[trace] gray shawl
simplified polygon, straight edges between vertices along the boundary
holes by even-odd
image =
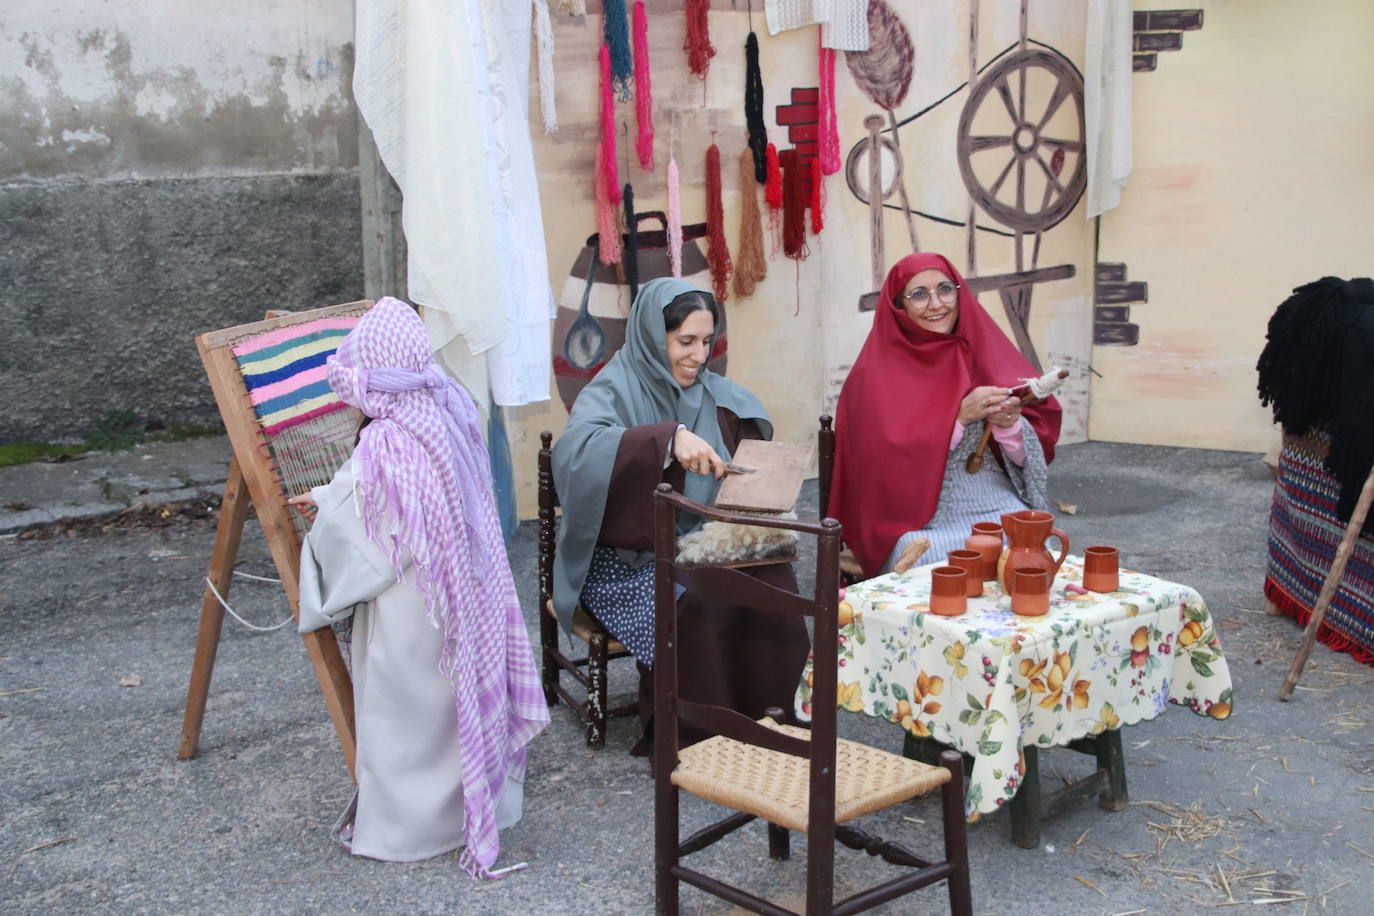
[[[553,472],[563,511],[558,537],[554,573],[554,606],[565,629],[569,628],[602,526],[608,490],[622,435],[628,427],[666,422],[679,422],[709,444],[728,461],[715,409],[722,406],[742,419],[755,420],[767,438],[773,431],[766,409],[753,393],[703,367],[695,383],[684,390],[673,378],[666,350],[667,334],[663,311],[677,296],[698,288],[678,278],[657,278],[642,286],[632,307],[624,345],[578,395],[565,430],[553,449]],[[707,505],[713,501],[719,484],[711,477],[688,472],[684,496]],[[633,566],[646,561],[650,554],[621,550],[622,559]]]

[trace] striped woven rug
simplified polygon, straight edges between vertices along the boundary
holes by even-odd
[[[1324,432],[1304,436],[1285,435],[1271,511],[1269,535],[1269,567],[1264,588],[1266,598],[1288,616],[1305,625],[1311,614],[1346,527],[1335,516],[1340,484],[1322,468],[1330,440]],[[1374,665],[1374,539],[1366,535],[1358,538],[1341,582],[1316,638],[1336,650],[1345,651],[1366,664]]]
[[[273,331],[232,347],[264,434],[270,437],[286,429],[345,406],[330,388],[326,376],[325,362],[359,320],[359,316],[342,316],[322,319]]]

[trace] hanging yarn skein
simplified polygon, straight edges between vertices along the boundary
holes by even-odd
[[[689,70],[701,80],[705,80],[709,71],[710,59],[717,53],[710,40],[708,16],[710,0],[686,0],[686,32],[683,49],[687,52]]]
[[[780,165],[776,145],[770,142],[766,149],[766,166],[767,180],[765,186],[765,200],[769,209],[769,229],[771,238],[770,257],[776,257],[780,241],[780,216],[784,203],[784,192]]]
[[[602,0],[603,20],[603,38],[604,46],[609,48],[614,89],[616,98],[620,101],[627,101],[631,95],[634,79],[632,55],[630,41],[628,16],[624,0]]]
[[[622,253],[619,228],[617,224],[616,207],[607,188],[605,170],[602,165],[605,154],[605,143],[598,143],[597,152],[597,167],[595,171],[594,187],[596,203],[597,229],[599,240],[598,257],[602,264],[609,265],[620,263]]]
[[[758,202],[759,190],[755,179],[756,169],[753,151],[746,145],[739,158],[740,168],[741,219],[739,253],[734,265],[734,289],[738,296],[745,298],[752,296],[757,284],[767,276],[767,266],[764,257],[761,217]]]
[[[799,261],[809,256],[809,250],[806,244],[806,233],[805,214],[807,202],[803,186],[803,174],[806,170],[806,165],[795,150],[786,150],[780,154],[783,176],[784,203],[783,208],[783,252],[789,258]]]
[[[836,51],[819,43],[819,78],[820,84],[818,118],[818,155],[823,173],[827,175],[837,172],[841,167],[840,143],[838,133],[835,79]]]
[[[672,277],[682,277],[682,258],[683,238],[681,214],[679,175],[677,163],[670,150],[670,158],[667,168],[667,236],[669,261]]]
[[[720,152],[718,146],[713,142],[706,152],[708,247],[707,260],[712,278],[714,294],[718,303],[724,303],[728,297],[728,285],[732,266],[725,236],[723,213]]]
[[[621,189],[618,177],[618,168],[616,158],[616,131],[614,107],[614,100],[612,94],[612,64],[610,50],[603,44],[599,50],[601,106],[600,104],[601,128],[600,148],[598,154],[598,170],[602,172],[605,185],[610,201],[618,205],[621,201]]]
[[[823,228],[824,191],[823,172],[819,157],[811,159],[811,177],[812,185],[809,206],[811,213],[811,230],[814,235],[819,235]]]
[[[646,8],[643,0],[636,0],[633,10],[635,95],[637,130],[636,148],[641,168],[645,170],[655,170],[651,83]]]
[[[748,134],[748,145],[751,150],[755,169],[754,181],[765,185],[767,177],[766,149],[768,145],[766,124],[764,118],[764,89],[759,60],[759,49],[757,35],[751,30],[747,36],[745,48],[746,58],[745,115]]]

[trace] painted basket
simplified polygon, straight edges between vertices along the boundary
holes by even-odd
[[[553,337],[553,371],[561,400],[569,411],[579,392],[623,345],[632,296],[624,271],[624,263],[606,266],[598,261],[599,237],[593,233],[578,254],[560,293]],[[667,247],[666,215],[660,211],[648,211],[636,214],[636,221],[657,220],[661,228],[638,232],[634,251],[641,285],[654,278],[672,276]],[[683,225],[682,278],[709,292],[711,281],[708,265],[697,240],[706,236],[705,223]],[[728,347],[725,306],[718,303],[720,319],[709,365],[710,370],[725,375]],[[623,237],[626,260],[631,256],[627,237]],[[582,333],[573,334],[576,325]],[[600,333],[591,328],[592,321]]]

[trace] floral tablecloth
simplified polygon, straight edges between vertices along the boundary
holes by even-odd
[[[840,605],[838,705],[847,710],[885,718],[917,736],[927,737],[975,756],[965,803],[971,819],[1002,806],[1016,793],[1023,768],[1023,746],[1062,746],[1078,738],[1157,717],[1171,701],[1217,720],[1229,717],[1233,703],[1229,672],[1207,606],[1195,589],[1122,569],[1118,592],[1078,594],[1065,586],[1082,580],[1082,558],[1069,556],[1052,585],[1050,612],[1038,618],[1012,614],[1009,599],[996,583],[986,583],[983,597],[970,598],[966,615],[945,618],[928,612],[932,564],[851,585]],[[812,661],[808,660],[797,696],[798,714],[810,716]]]

